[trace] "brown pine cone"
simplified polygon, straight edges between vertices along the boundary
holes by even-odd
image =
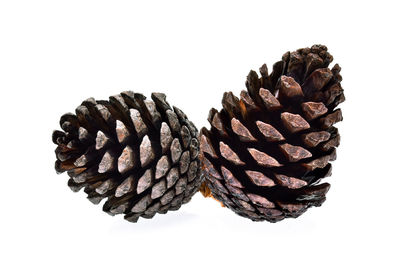
[[[69,113],[62,116],[60,120],[61,128],[65,131],[53,131],[53,142],[59,146],[55,150],[57,159],[55,167],[58,174],[67,171],[70,178],[68,184],[72,190],[77,191],[83,187],[90,201],[97,204],[104,198],[108,198],[102,209],[111,215],[124,214],[126,220],[136,222],[139,217],[151,218],[157,213],[165,213],[170,210],[178,210],[182,204],[187,203],[198,190],[202,181],[198,160],[199,146],[197,138],[198,133],[196,127],[190,122],[182,111],[175,107],[171,108],[165,99],[165,95],[160,93],[152,93],[152,100],[148,100],[141,94],[130,92],[124,92],[119,95],[111,96],[108,101],[97,101],[92,98],[86,100],[75,110],[76,114]]]
[[[222,102],[223,108],[219,113],[216,109],[211,109],[208,119],[211,125],[210,131],[203,127],[200,137],[201,161],[207,184],[213,196],[238,214],[256,221],[265,220],[275,222],[288,217],[297,217],[313,206],[320,206],[324,201],[330,185],[326,183],[319,184],[320,180],[332,174],[330,161],[336,160],[336,148],[340,139],[338,130],[332,125],[342,120],[342,112],[335,107],[345,100],[341,86],[340,67],[336,64],[331,69],[327,68],[333,59],[324,45],[315,45],[310,48],[306,48],[284,54],[281,61],[274,64],[272,73],[270,75],[265,64],[260,68],[261,78],[254,70],[249,73],[246,83],[247,91],[242,91],[239,99],[230,92],[224,94]]]

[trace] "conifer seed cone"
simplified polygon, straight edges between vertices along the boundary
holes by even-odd
[[[70,178],[68,184],[73,191],[79,191],[82,187],[88,195],[88,199],[97,205],[103,198],[107,198],[102,210],[112,215],[124,214],[125,219],[135,223],[139,217],[151,218],[157,213],[165,213],[170,210],[178,210],[182,204],[187,203],[198,190],[202,181],[198,157],[199,152],[198,133],[196,128],[183,112],[175,107],[171,107],[166,101],[165,95],[161,93],[153,93],[151,101],[141,94],[128,91],[115,96],[111,96],[108,101],[97,101],[92,98],[87,99],[76,109],[75,114],[69,113],[62,116],[60,120],[60,125],[63,131],[53,131],[53,142],[58,145],[55,151],[57,159],[55,166],[57,173],[67,171]]]
[[[345,100],[341,83],[340,67],[336,64],[331,69],[327,68],[333,59],[324,45],[315,45],[310,48],[305,48],[284,54],[281,61],[274,63],[272,73],[268,75],[268,70],[265,64],[260,68],[261,77],[254,70],[249,73],[246,83],[247,91],[242,91],[239,99],[230,92],[223,95],[222,110],[211,109],[209,114],[210,130],[203,128],[200,134],[200,158],[207,185],[213,197],[238,214],[256,221],[266,220],[272,222],[276,222],[288,217],[297,217],[313,206],[319,206],[325,201],[330,185],[319,181],[331,174],[331,161],[336,159],[336,148],[339,144],[340,139],[338,131],[333,125],[342,119],[342,111],[335,108]]]

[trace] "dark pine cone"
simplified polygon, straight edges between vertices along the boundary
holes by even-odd
[[[57,159],[55,167],[57,172],[61,173],[67,170],[70,177],[68,184],[72,190],[77,191],[83,187],[91,202],[98,204],[103,198],[107,198],[102,210],[112,215],[124,213],[126,220],[136,222],[140,216],[146,218],[151,218],[157,213],[165,213],[170,210],[178,210],[183,203],[187,203],[198,190],[202,180],[198,158],[199,148],[197,137],[197,130],[182,111],[175,107],[171,108],[165,99],[165,95],[160,93],[152,93],[152,100],[148,100],[141,94],[130,92],[124,92],[119,95],[111,96],[108,101],[97,101],[92,98],[85,100],[76,110],[76,115],[69,113],[62,116],[60,120],[61,128],[66,132],[54,131],[53,136],[53,142],[58,145],[56,152]]]
[[[341,109],[335,109],[337,105],[345,100],[341,86],[340,68],[337,64],[330,69],[328,67],[333,58],[322,45],[315,45],[310,48],[306,48],[284,54],[281,61],[274,64],[272,72],[269,76],[266,64],[260,68],[261,78],[253,70],[248,75],[246,84],[248,92],[242,91],[239,99],[231,93],[225,93],[222,101],[223,109],[219,112],[212,108],[208,119],[211,124],[211,130],[202,129],[200,138],[201,160],[206,178],[206,182],[214,197],[238,214],[256,221],[266,220],[274,223],[287,217],[297,217],[313,206],[320,206],[324,201],[330,185],[326,183],[318,184],[321,179],[331,174],[331,162],[336,158],[335,148],[339,145],[339,132],[332,124],[342,120]]]

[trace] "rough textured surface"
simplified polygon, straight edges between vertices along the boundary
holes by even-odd
[[[203,128],[200,135],[201,163],[205,173],[206,181],[201,190],[205,196],[210,195],[238,214],[256,221],[265,220],[275,222],[288,217],[297,217],[313,206],[320,206],[324,201],[330,185],[326,183],[319,184],[321,179],[331,175],[331,166],[329,162],[336,158],[335,148],[339,145],[340,139],[337,129],[332,125],[342,120],[342,112],[335,107],[345,100],[341,86],[340,68],[337,64],[330,69],[328,67],[333,59],[325,46],[315,45],[310,48],[306,48],[284,54],[281,61],[274,64],[272,73],[268,75],[268,70],[265,64],[260,68],[261,78],[254,71],[250,72],[246,80],[247,91],[242,91],[239,99],[231,93],[225,93],[222,100],[223,110],[211,109],[209,114],[210,130]]]
[[[143,95],[131,92],[124,92],[118,95],[110,97],[109,101],[97,101],[92,98],[85,100],[76,110],[76,114],[69,113],[62,116],[60,120],[60,125],[63,131],[53,131],[53,142],[58,145],[55,152],[57,159],[55,166],[57,173],[67,171],[70,178],[68,184],[75,192],[83,188],[88,195],[89,200],[96,204],[106,197],[103,210],[111,215],[123,214],[128,221],[136,222],[139,217],[150,218],[156,214],[179,209],[182,204],[188,202],[199,189],[203,177],[200,169],[198,157],[199,151],[199,143],[197,139],[197,130],[182,111],[175,107],[171,107],[166,101],[164,94],[152,93],[152,100],[147,100]]]

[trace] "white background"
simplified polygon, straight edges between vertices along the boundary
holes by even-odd
[[[1,155],[0,263],[336,263],[399,263],[399,132],[399,11],[396,1],[228,1],[71,1],[11,1],[0,1],[0,75]],[[238,216],[211,199],[204,199],[199,193],[179,211],[157,216],[150,220],[142,219],[136,224],[124,221],[121,216],[111,217],[85,199],[84,192],[74,193],[67,187],[67,174],[57,175],[53,168],[55,158],[51,135],[52,129],[58,129],[58,120],[63,113],[72,111],[86,98],[106,99],[110,95],[129,89],[149,95],[153,91],[165,92],[170,103],[181,108],[198,127],[208,126],[206,119],[210,107],[220,108],[222,93],[229,90],[238,95],[251,68],[257,70],[265,62],[271,68],[284,52],[316,44],[325,44],[338,63],[342,66],[343,86],[347,100],[342,106],[344,121],[338,126],[342,137],[337,160],[333,165],[333,176],[328,179],[332,186],[326,202],[322,207],[311,209],[298,219],[288,219],[273,225],[267,222],[255,223]]]

